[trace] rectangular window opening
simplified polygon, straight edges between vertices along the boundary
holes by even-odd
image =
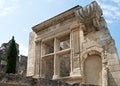
[[[67,54],[63,55],[59,57],[60,59],[60,77],[65,77],[70,76],[70,54]]]
[[[59,41],[59,51],[70,48],[70,34],[68,34],[61,36],[57,37],[57,38]]]
[[[50,53],[54,53],[54,39],[49,39],[51,40],[44,41],[42,45],[43,45],[42,48],[43,46],[42,53],[43,51],[43,55],[50,54]]]

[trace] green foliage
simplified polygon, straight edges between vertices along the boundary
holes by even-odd
[[[9,46],[6,57],[7,60],[6,73],[16,73],[16,64],[17,54],[18,56],[17,51],[16,44],[14,38],[14,36],[13,36],[9,43]]]

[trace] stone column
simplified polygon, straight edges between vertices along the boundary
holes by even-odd
[[[70,67],[71,71],[70,72],[70,76],[72,74],[73,70],[73,54],[72,43],[72,39],[73,41],[72,36],[72,32],[70,32],[70,50],[71,48],[70,55],[70,65],[71,63]]]
[[[83,60],[82,56],[83,48],[84,37],[84,33],[83,30],[85,30],[85,25],[81,23],[80,26],[80,31],[79,29],[80,37],[80,63],[81,75],[83,75]]]
[[[71,61],[72,59],[71,64],[72,64],[71,67],[71,71],[70,76],[81,76],[80,67],[80,37],[79,28],[76,28],[72,30],[71,33],[71,41],[70,39],[71,43]]]
[[[56,55],[54,55],[54,72],[53,79],[57,79],[60,78],[60,64],[59,57]]]
[[[41,54],[40,47],[41,49],[40,42],[36,42],[35,47],[35,67],[34,76],[35,78],[39,78],[40,76],[40,58]]]
[[[79,32],[80,36],[80,52],[82,52],[84,39],[84,34],[83,29],[84,31],[85,27],[83,24],[80,24],[80,28]]]
[[[58,79],[60,76],[60,65],[59,56],[56,55],[56,51],[60,50],[59,49],[59,44],[58,44],[59,42],[56,37],[54,40],[54,55],[55,53],[54,58],[54,72],[53,79]]]
[[[104,50],[102,54],[103,58],[102,59],[102,86],[108,86],[108,62],[107,55],[105,47]]]
[[[46,62],[43,58],[43,57],[45,54],[45,48],[44,50],[45,45],[42,41],[41,44],[41,52],[40,65],[40,76],[41,78],[45,78],[46,70]]]
[[[46,60],[44,59],[42,59],[41,68],[41,78],[46,78]]]
[[[43,78],[42,71],[42,41],[41,43],[40,50],[41,48],[40,52],[41,56],[40,57],[40,64],[39,62],[40,66],[40,78]]]
[[[104,63],[103,63],[102,76],[102,86],[108,86],[108,71],[107,62],[106,62]]]

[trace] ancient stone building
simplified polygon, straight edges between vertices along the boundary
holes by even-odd
[[[9,45],[9,41],[8,43],[3,43],[0,47],[0,73],[5,73],[7,63],[6,62],[6,56],[8,49]],[[16,72],[21,75],[26,76],[27,66],[27,56],[25,56],[21,55],[17,57],[16,66]],[[19,55],[19,45],[17,42],[16,45],[18,53]]]
[[[106,22],[102,15],[103,15],[103,13],[100,7],[97,3],[96,0],[85,7],[77,6],[66,11],[52,18],[37,25],[32,28],[33,31],[30,33],[28,62],[27,69],[27,76],[31,76],[35,78],[46,78],[56,80],[60,80],[64,82],[66,82],[70,84],[77,83],[82,83],[99,85],[104,86],[120,86],[120,65],[118,56],[114,41],[111,36],[108,30]]]
[[[9,47],[10,41],[7,43],[3,43],[0,47],[0,72],[5,72],[6,66],[7,65],[6,60],[6,55]],[[19,55],[19,44],[16,43],[16,47]],[[18,58],[20,57],[17,57],[16,64],[17,62],[17,67],[18,65]],[[18,67],[15,68],[18,69]]]
[[[19,56],[18,67],[18,71],[17,69],[18,74],[23,75],[21,76],[26,76],[27,66],[27,56],[21,55]]]
[[[0,47],[0,59],[5,59],[5,54],[6,56],[7,52],[10,42],[6,43],[3,43]],[[19,53],[19,46],[16,42],[17,51],[18,49],[18,55]]]

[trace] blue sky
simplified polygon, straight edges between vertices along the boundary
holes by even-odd
[[[16,42],[19,44],[20,48],[20,54],[27,55],[28,51],[29,35],[29,34],[32,30],[31,29],[34,25],[38,24],[54,16],[71,8],[77,5],[84,6],[88,5],[91,2],[95,0],[0,0],[0,45],[5,42],[8,42],[12,37],[14,34]],[[120,35],[119,37],[120,31],[120,0],[96,0],[102,8],[104,16],[108,24],[108,27],[112,36],[116,43],[116,46],[118,50],[119,55],[120,57]]]

